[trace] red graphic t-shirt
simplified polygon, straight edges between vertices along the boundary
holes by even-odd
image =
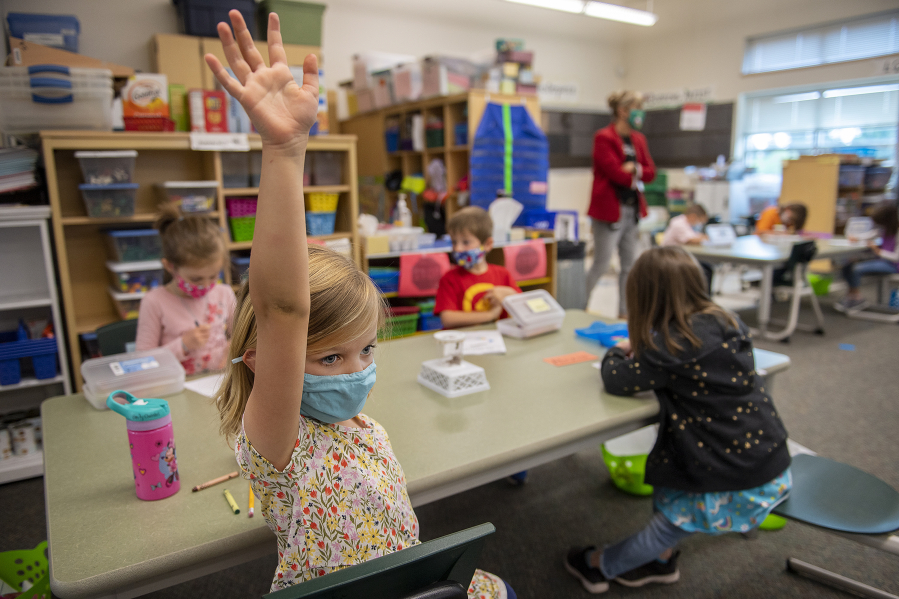
[[[484,297],[487,292],[498,286],[508,286],[520,293],[521,291],[512,278],[508,270],[501,266],[489,264],[486,274],[476,275],[461,267],[457,266],[445,273],[440,280],[435,301],[434,315],[438,315],[445,310],[452,310],[469,312],[476,311],[488,311],[490,307],[489,301]],[[500,318],[508,317],[504,310]]]

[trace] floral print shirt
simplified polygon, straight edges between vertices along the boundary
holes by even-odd
[[[386,430],[369,416],[358,414],[366,428],[344,427],[301,416],[298,436],[290,463],[280,472],[255,450],[242,429],[235,446],[236,459],[244,477],[249,479],[266,522],[277,538],[279,559],[271,590],[276,591],[419,543],[419,525],[407,492],[404,473],[393,452]],[[506,598],[505,584],[495,576],[477,570],[468,594],[473,598]]]

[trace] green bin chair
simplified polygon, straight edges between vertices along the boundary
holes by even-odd
[[[0,579],[17,590],[21,591],[24,583],[28,588],[19,595],[17,599],[51,599],[47,550],[47,544],[45,540],[32,550],[17,550],[0,553]]]
[[[429,541],[359,564],[265,595],[265,599],[342,599],[352,597],[371,599],[465,599],[477,562],[486,539],[496,531],[490,522]]]

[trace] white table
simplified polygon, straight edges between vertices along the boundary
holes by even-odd
[[[740,264],[758,268],[763,272],[758,309],[758,328],[760,336],[778,340],[788,337],[795,328],[795,323],[782,332],[775,335],[767,331],[770,320],[774,268],[782,267],[788,260],[793,246],[791,242],[773,244],[764,242],[756,235],[739,237],[731,246],[723,247],[696,245],[686,245],[682,247],[701,260],[712,263],[729,263]],[[816,239],[817,251],[815,259],[841,258],[862,253],[867,249],[863,244],[849,244],[842,240],[831,241]]]

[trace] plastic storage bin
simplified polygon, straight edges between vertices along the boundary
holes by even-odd
[[[138,318],[140,303],[145,294],[144,292],[126,293],[122,293],[110,288],[108,291],[122,320],[130,320]]]
[[[860,165],[842,164],[839,168],[839,187],[858,187],[863,185],[866,168]]]
[[[184,389],[185,371],[172,353],[163,347],[149,350],[120,354],[87,360],[81,364],[81,371],[84,382],[83,390],[87,400],[97,409],[106,410],[106,400],[109,394],[117,390],[124,390],[140,398],[155,398],[179,392]]]
[[[307,231],[307,235],[316,236],[330,235],[334,233],[336,217],[336,212],[306,212],[305,216]]]
[[[244,188],[251,185],[250,180],[250,164],[247,152],[222,152],[221,154],[223,185],[226,188]]]
[[[399,281],[399,269],[391,267],[369,267],[369,276],[378,288],[381,293],[394,293],[398,291]]]
[[[432,313],[428,314],[420,314],[420,320],[419,329],[422,331],[428,331],[439,330],[443,328],[442,322],[440,316]]]
[[[885,188],[891,177],[893,169],[889,167],[872,166],[865,169],[864,184],[866,190],[879,190]]]
[[[147,292],[163,284],[164,270],[162,264],[158,259],[138,262],[119,262],[107,261],[106,265],[109,275],[112,288],[118,292],[127,293]]]
[[[343,172],[343,158],[344,154],[341,152],[322,151],[313,153],[312,168],[312,185],[340,185],[343,180],[342,176]]]
[[[250,263],[250,256],[231,256],[231,275],[232,283],[239,283],[243,281],[243,277],[248,271]]]
[[[161,239],[158,231],[154,229],[139,229],[135,230],[113,230],[105,232],[110,256],[116,262],[140,262],[150,260],[159,260],[162,256]]]
[[[655,443],[657,436],[657,425],[651,425],[610,440],[601,446],[604,461],[609,471],[613,484],[620,489],[631,494],[641,496],[652,495],[653,487],[644,483],[646,464],[648,455]]]
[[[184,213],[199,213],[211,211],[215,204],[217,185],[217,181],[167,181],[158,186],[168,201],[176,203]]]
[[[112,130],[112,109],[113,91],[111,71],[103,69],[73,68],[56,65],[37,65],[29,67],[0,67],[0,129],[9,134],[37,133],[42,130],[57,129]]]
[[[185,34],[206,37],[218,37],[217,30],[217,23],[222,22],[231,23],[227,13],[231,8],[239,11],[243,17],[251,34],[256,38],[256,7],[255,0],[175,0],[181,25]]]
[[[606,323],[598,321],[593,323],[588,327],[574,330],[577,336],[600,344],[606,347],[612,347],[621,340],[627,338],[628,334],[627,323]]]
[[[254,214],[253,216],[249,216],[234,218],[229,218],[229,224],[232,235],[232,240],[236,242],[251,241],[253,238],[256,218]]]
[[[339,193],[307,193],[305,200],[306,210],[310,212],[336,212],[339,197]]]
[[[391,339],[412,335],[416,332],[419,318],[419,308],[416,306],[398,306],[389,308],[386,325],[386,338]]]
[[[138,184],[132,183],[122,183],[110,185],[101,185],[83,184],[79,185],[85,205],[88,216],[97,218],[112,217],[133,216],[135,209],[135,198]]]
[[[57,373],[57,340],[52,339],[22,340],[0,344],[0,385],[14,385],[21,382],[24,363],[26,373],[29,363],[36,378],[41,379],[54,378]]]
[[[11,36],[38,44],[61,49],[78,54],[80,27],[77,17],[70,15],[22,13],[12,13],[7,13],[7,22]]]
[[[463,146],[468,145],[468,123],[459,123],[455,125],[454,130],[455,139],[454,140],[456,146]]]
[[[555,331],[561,328],[566,312],[546,290],[534,290],[507,297],[503,302],[503,306],[511,317],[497,322],[497,328],[503,335],[518,338],[527,338]]]
[[[230,198],[226,200],[226,204],[228,215],[233,218],[236,218],[255,215],[257,207],[257,198],[253,197],[249,198]]]
[[[136,150],[124,150],[122,151],[81,151],[75,152],[75,156],[79,161],[85,183],[97,185],[106,185],[118,183],[132,183],[135,160],[138,154]]]
[[[267,22],[267,15],[271,12],[276,12],[280,18],[283,42],[288,43],[321,47],[322,37],[322,23],[323,13],[326,7],[324,4],[311,3],[292,0],[263,0],[260,6],[263,22]]]

